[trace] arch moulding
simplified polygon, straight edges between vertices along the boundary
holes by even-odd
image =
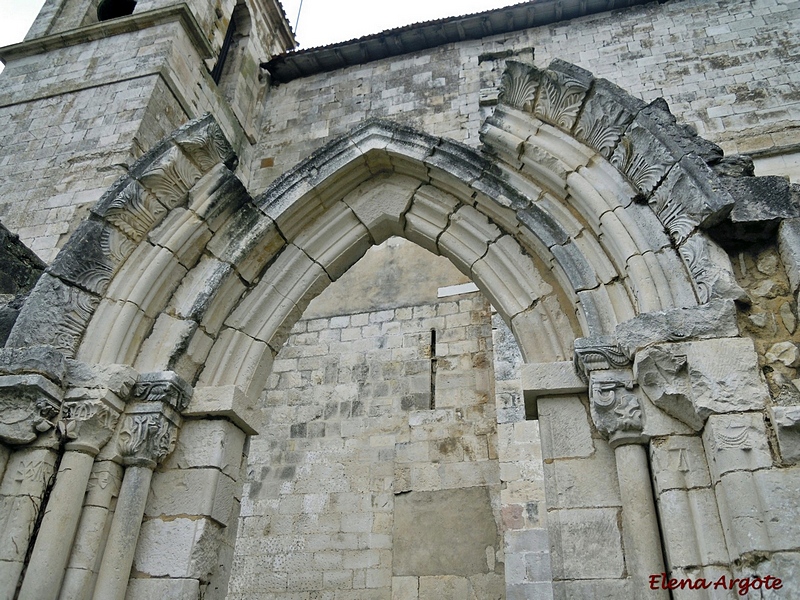
[[[257,401],[278,351],[311,299],[356,263],[371,246],[398,235],[447,258],[478,285],[513,331],[524,356],[526,399],[548,405],[546,419],[561,420],[558,398],[589,392],[587,418],[615,449],[622,497],[626,554],[634,581],[664,567],[646,449],[649,439],[679,435],[697,441],[708,417],[733,410],[718,399],[696,398],[685,382],[686,364],[702,366],[698,348],[716,338],[728,338],[758,378],[753,344],[738,337],[733,301],[742,297],[728,258],[703,230],[724,221],[736,201],[720,181],[731,174],[721,150],[677,123],[662,101],[647,105],[574,65],[555,60],[547,70],[509,61],[498,106],[483,126],[481,151],[387,121],[370,120],[321,148],[254,199],[232,172],[237,157],[209,115],[181,127],[135,163],[100,200],[32,291],[2,352],[6,377],[22,377],[34,396],[48,399],[46,413],[30,402],[26,436],[5,437],[4,469],[39,452],[51,470],[61,461],[48,506],[61,499],[32,535],[37,511],[15,512],[7,521],[31,525],[13,562],[17,580],[25,567],[24,549],[31,543],[32,554],[20,597],[43,598],[44,590],[72,590],[76,597],[124,598],[131,569],[146,573],[147,552],[157,552],[160,536],[172,534],[185,558],[197,555],[202,544],[211,544],[209,565],[187,559],[185,569],[150,575],[193,587],[211,578],[221,542],[209,533],[231,525],[229,518],[190,500],[163,529],[141,524],[154,467],[170,455],[180,429],[198,431],[211,419],[226,423],[229,451],[241,454],[246,436],[259,430]],[[107,518],[112,496],[93,486],[103,472],[120,494],[107,542],[91,538],[91,518]],[[40,540],[51,539],[57,521],[68,524],[57,550],[48,550]],[[87,486],[105,512],[101,516],[81,506]],[[744,409],[760,410],[764,403],[763,384]],[[235,493],[220,482],[208,486],[213,498]],[[71,548],[96,546],[95,563]],[[151,584],[132,579],[130,586],[152,594]]]

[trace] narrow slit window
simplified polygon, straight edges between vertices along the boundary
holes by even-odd
[[[435,394],[437,365],[436,346],[436,329],[431,329],[430,348],[430,409],[432,410],[436,408],[436,401]]]

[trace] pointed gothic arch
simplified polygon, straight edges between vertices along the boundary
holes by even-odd
[[[145,155],[105,194],[34,289],[9,338],[7,348],[53,346],[69,358],[90,365],[129,365],[142,374],[178,373],[165,387],[174,397],[169,413],[174,430],[184,417],[226,417],[248,434],[258,431],[252,410],[271,368],[272,359],[310,300],[360,259],[369,247],[397,234],[448,258],[477,284],[513,330],[527,363],[564,365],[576,353],[585,381],[601,395],[616,387],[591,375],[600,362],[607,368],[628,365],[631,357],[608,341],[618,326],[642,315],[688,309],[741,296],[727,257],[702,230],[722,220],[733,204],[712,168],[723,159],[718,149],[679,125],[661,103],[646,105],[573,65],[556,61],[546,70],[509,62],[500,104],[482,129],[482,151],[386,121],[369,121],[324,146],[253,199],[231,170],[236,156],[210,116],[186,124]],[[102,574],[120,566],[104,560],[98,589],[113,596],[128,583]],[[556,394],[587,389],[573,377],[568,385],[542,389]],[[572,346],[577,337],[606,342]],[[194,383],[194,398],[187,404],[190,393],[180,379]],[[144,386],[135,398],[147,398],[152,387]],[[129,462],[131,472],[151,464]],[[125,539],[121,531],[109,544]],[[105,460],[119,458],[109,449]]]

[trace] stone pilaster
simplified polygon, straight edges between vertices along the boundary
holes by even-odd
[[[63,415],[57,426],[58,433],[67,442],[55,483],[37,537],[19,596],[20,600],[55,600],[58,596],[83,508],[83,501],[95,459],[101,448],[110,440],[125,403],[110,390],[77,389],[69,391],[63,406]]]
[[[63,391],[61,386],[65,373],[65,358],[54,348],[41,346],[22,349],[6,348],[0,349],[0,442],[7,446],[0,454],[4,464],[0,465],[0,472],[4,472],[0,488],[0,537],[2,541],[0,555],[0,597],[12,597],[15,591],[39,510],[56,461],[55,442],[52,432],[61,410]]]
[[[117,439],[118,451],[126,468],[115,513],[100,568],[94,594],[94,600],[122,600],[125,596],[154,468],[174,449],[181,420],[180,413],[188,404],[192,394],[192,388],[173,372],[142,373],[133,390],[133,404],[128,404]]]
[[[622,505],[623,532],[626,561],[639,598],[670,598],[667,590],[650,590],[649,577],[664,571],[664,562],[657,516],[650,482],[651,478],[646,446],[649,440],[644,433],[644,414],[629,361],[611,338],[583,338],[576,341],[575,364],[589,384],[590,410],[595,427],[606,437],[614,450]]]

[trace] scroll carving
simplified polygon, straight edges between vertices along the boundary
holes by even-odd
[[[584,381],[588,383],[590,373],[595,370],[622,368],[630,365],[630,360],[612,338],[580,338],[575,341],[574,358],[574,363],[578,374]]]
[[[72,402],[65,402],[62,418],[58,425],[59,434],[68,442],[68,450],[83,450],[95,455],[111,438],[119,418],[119,411],[109,407],[108,404],[96,398]]]
[[[632,380],[600,378],[593,378],[590,388],[591,414],[598,430],[609,438],[609,442],[614,446],[624,443],[640,443],[646,440],[643,435],[644,419],[640,401],[632,391],[636,383]]]
[[[142,374],[132,390],[134,403],[128,406],[117,441],[119,451],[125,463],[129,464],[153,467],[167,456],[174,448],[180,423],[180,413],[189,403],[193,389],[174,372],[165,371]]]

